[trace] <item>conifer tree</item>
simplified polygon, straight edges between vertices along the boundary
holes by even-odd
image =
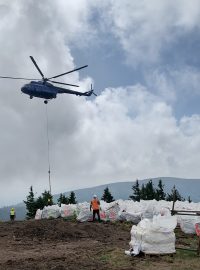
[[[53,197],[50,193],[50,192],[45,190],[42,194],[42,195],[37,198],[36,203],[37,209],[42,209],[46,206],[51,205],[53,205]]]
[[[156,193],[153,186],[152,180],[148,180],[150,181],[146,184],[145,189],[146,196],[146,200],[151,200],[155,199],[156,196],[155,195]]]
[[[143,183],[140,191],[140,200],[146,200],[147,198],[145,185]]]
[[[188,198],[188,202],[191,203],[192,201],[190,195]]]
[[[36,201],[36,205],[37,209],[43,210],[42,209],[44,208],[45,204],[43,199],[42,196],[39,196]]]
[[[69,204],[69,198],[63,194],[61,192],[60,196],[57,201],[60,206],[62,205],[60,204]]]
[[[101,199],[108,203],[115,201],[114,200],[113,196],[112,196],[111,192],[110,192],[108,187],[107,186],[104,190],[104,192]]]
[[[44,203],[44,206],[53,205],[53,197],[50,192],[45,190],[42,194],[42,198]]]
[[[25,201],[24,202],[26,206],[27,211],[26,216],[27,219],[30,219],[35,217],[35,215],[37,208],[36,202],[34,196],[33,188],[31,185],[30,189],[28,197],[27,195],[27,200]]]
[[[179,192],[176,188],[174,184],[174,187],[172,189],[170,194],[167,194],[166,200],[169,201],[174,201],[172,200],[178,201],[176,200],[180,201],[184,201],[185,199],[181,196]]]
[[[77,204],[75,193],[72,191],[69,196],[69,204]]]
[[[161,179],[160,179],[158,184],[158,188],[156,190],[156,195],[155,193],[156,197],[156,200],[159,200],[157,201],[161,200],[165,200],[166,196],[165,192],[164,191],[164,184],[163,184]]]
[[[136,181],[133,185],[132,187],[133,193],[133,195],[129,196],[129,198],[135,201],[138,201],[139,202],[141,198],[141,193],[139,185],[139,181],[137,179]]]

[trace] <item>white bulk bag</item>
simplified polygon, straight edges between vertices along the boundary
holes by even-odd
[[[70,205],[61,204],[60,210],[61,214],[61,217],[66,218],[71,218],[75,216],[76,215],[77,205],[75,204],[68,204]]]
[[[36,220],[40,220],[42,217],[42,210],[38,209],[36,212],[35,217]]]
[[[42,211],[42,219],[56,218],[60,217],[60,207],[57,205],[53,205],[51,206],[45,206],[43,210]]]

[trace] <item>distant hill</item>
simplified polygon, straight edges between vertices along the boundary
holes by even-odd
[[[89,188],[74,190],[78,202],[90,201],[94,193],[100,198],[101,198],[104,189],[108,186],[111,192],[115,199],[124,199],[122,200],[128,199],[132,192],[132,186],[135,181],[125,182],[112,183]],[[187,200],[189,195],[193,202],[200,202],[200,179],[187,179],[167,177],[159,177],[157,178],[153,178],[152,180],[155,187],[157,186],[159,179],[163,179],[162,180],[165,186],[165,192],[170,193],[174,185],[175,185],[178,190],[183,197]],[[13,206],[16,210],[17,215],[17,219],[21,220],[25,219],[25,215],[26,211],[25,206],[22,202],[18,204]],[[9,220],[9,211],[12,206],[0,208],[0,220]],[[147,179],[143,180],[138,181],[141,185],[146,183],[151,179]],[[54,202],[58,202],[57,201],[59,194],[54,194]],[[70,192],[64,193],[68,196]]]

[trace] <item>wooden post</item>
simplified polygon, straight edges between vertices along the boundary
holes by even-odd
[[[175,185],[174,187],[173,198],[173,202],[172,211],[171,212],[173,216],[175,214],[174,210],[176,198],[176,194]]]

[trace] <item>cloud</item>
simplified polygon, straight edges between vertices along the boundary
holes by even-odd
[[[193,68],[163,70],[155,67],[145,82],[113,88],[106,88],[93,100],[64,94],[48,104],[50,151],[52,177],[52,187],[54,193],[103,183],[166,175],[172,176],[199,177],[200,141],[198,135],[199,115],[181,116],[179,120],[175,117],[173,104],[177,99],[177,88],[187,90],[192,84],[194,96],[199,82],[198,70]],[[71,47],[78,46],[84,50],[102,38],[97,34],[114,35],[125,51],[127,59],[141,65],[146,62],[155,64],[162,60],[163,46],[172,46],[178,32],[183,35],[197,27],[199,17],[197,1],[193,1],[194,7],[188,14],[186,0],[179,5],[180,1],[152,1],[150,6],[148,1],[86,1],[47,1],[23,1],[2,1],[0,6],[1,22],[0,48],[2,52],[0,64],[0,75],[11,76],[38,77],[39,75],[28,56],[33,55],[46,77],[75,68],[74,57],[71,52]],[[19,92],[23,82],[1,80],[0,101],[0,124],[1,128],[0,139],[0,178],[1,188],[0,205],[20,201],[25,198],[31,184],[38,193],[48,188],[48,172],[45,104],[39,99],[30,100]],[[86,71],[82,71],[82,80],[77,72],[62,79],[66,82],[80,83],[82,89],[88,90],[94,78],[90,78]],[[98,62],[98,54],[96,54],[96,62]]]
[[[198,167],[200,142],[198,134],[199,116],[184,117],[178,122],[174,116],[172,108],[163,101],[159,96],[152,94],[141,84],[124,88],[106,89],[95,100],[88,100],[84,98],[70,97],[59,98],[48,105],[49,117],[50,155],[52,171],[52,183],[53,191],[56,192],[115,181],[128,180],[164,175],[170,175],[182,177],[198,177],[199,173]],[[10,112],[10,120],[3,129],[1,151],[5,155],[1,164],[1,177],[6,180],[2,182],[2,190],[6,189],[8,182],[20,187],[18,198],[27,192],[28,187],[32,184],[39,193],[48,186],[47,167],[47,147],[45,121],[45,107],[39,100],[33,100],[26,106],[26,115],[16,115]]]
[[[137,85],[125,88],[107,89],[98,97],[93,101],[79,100],[77,108],[78,110],[78,124],[72,133],[61,133],[54,147],[55,154],[53,163],[57,171],[62,175],[66,175],[67,180],[63,180],[61,175],[58,180],[65,185],[65,181],[73,182],[73,186],[80,187],[128,179],[143,178],[160,175],[169,175],[189,177],[198,177],[199,172],[198,167],[200,141],[196,135],[197,131],[188,127],[194,127],[198,120],[194,116],[181,119],[179,123],[173,115],[172,108],[162,101],[158,96],[151,94],[142,85]],[[62,161],[64,155],[66,163]],[[190,134],[185,130],[190,130]],[[191,143],[195,139],[195,144]]]
[[[194,98],[199,98],[199,94],[200,74],[198,69],[194,67],[188,66],[183,66],[176,69],[172,67],[160,68],[155,69],[150,72],[145,72],[145,82],[149,89],[161,97],[166,101],[174,104],[178,103],[180,98],[183,97],[189,99]]]
[[[200,4],[198,0],[193,0],[189,2],[186,0],[180,1],[166,0],[162,1],[156,0],[150,1],[146,0],[138,1],[131,1],[127,0],[123,1],[103,1],[104,9],[101,22],[106,25],[103,29],[108,29],[112,31],[115,36],[119,41],[126,54],[128,63],[134,66],[143,65],[150,66],[153,64],[162,63],[167,50],[175,57],[176,56],[171,48],[180,41],[187,42],[187,38],[190,33],[195,31],[196,36],[199,36],[200,8]],[[164,61],[166,64],[166,56]],[[179,56],[182,57],[184,53],[183,54]]]
[[[44,1],[37,4],[33,1],[28,1],[15,1],[9,2],[5,1],[1,2],[0,11],[2,19],[0,24],[1,34],[0,39],[1,49],[0,74],[3,76],[19,76],[31,78],[40,78],[40,76],[30,60],[28,55],[33,55],[44,74],[47,76],[55,75],[74,68],[75,67],[74,60],[69,48],[68,43],[73,41],[75,32],[78,36],[85,31],[87,32],[87,25],[81,21],[85,19],[84,7],[85,3],[81,0],[77,6],[70,4],[70,9],[66,9],[66,1],[58,1],[57,5],[51,1]],[[1,105],[0,114],[1,136],[0,149],[2,162],[0,166],[1,176],[1,204],[18,200],[22,200],[22,195],[33,182],[40,190],[48,187],[42,180],[46,178],[47,166],[47,150],[45,109],[41,100],[34,99],[31,103],[28,97],[20,94],[20,89],[23,84],[21,81],[1,80],[1,97],[0,101]],[[57,133],[62,132],[63,129],[72,132],[76,128],[78,115],[76,115],[76,102],[74,98],[70,96],[65,96],[58,101],[52,108],[54,113],[52,120],[54,123],[51,135],[56,141]],[[63,81],[75,83],[79,81],[84,90],[88,90],[92,79],[86,77],[81,82],[77,72],[63,78]],[[10,199],[7,196],[9,189],[13,195]],[[67,12],[69,16],[64,16],[63,9]]]

